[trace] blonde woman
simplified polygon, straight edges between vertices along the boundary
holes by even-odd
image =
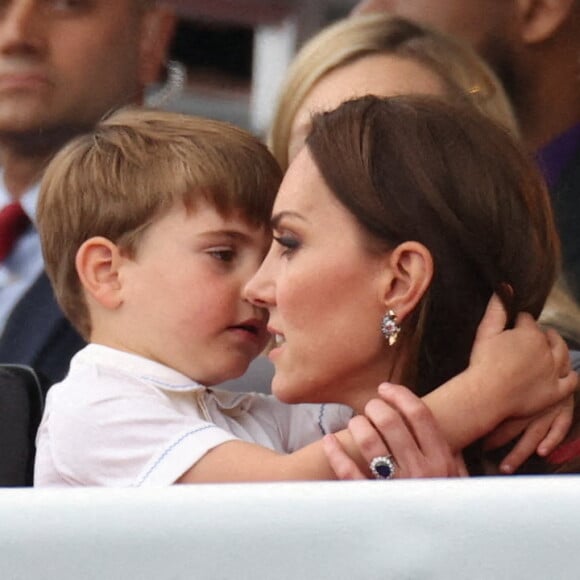
[[[298,54],[289,69],[279,97],[269,138],[271,149],[284,171],[303,143],[309,128],[309,120],[313,113],[336,108],[343,101],[368,94],[387,96],[398,94],[436,94],[453,101],[470,102],[489,116],[504,125],[513,133],[517,133],[517,125],[511,106],[503,89],[493,73],[471,48],[437,31],[388,15],[372,15],[346,19],[324,29],[311,39]]]

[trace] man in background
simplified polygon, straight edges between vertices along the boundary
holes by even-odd
[[[564,275],[576,298],[580,300],[580,0],[363,0],[355,7],[354,14],[385,11],[432,26],[458,37],[472,44],[492,67],[503,83],[512,101],[520,126],[524,141],[531,151],[535,152],[550,189],[557,222],[562,240]]]
[[[57,151],[71,138],[91,128],[102,116],[123,105],[142,102],[145,88],[156,81],[165,60],[174,25],[172,12],[151,0],[6,0],[0,6],[0,363],[28,364],[35,368],[49,384],[61,379],[67,371],[70,358],[84,343],[61,314],[44,271],[39,239],[34,226],[35,210],[41,176],[46,165]]]

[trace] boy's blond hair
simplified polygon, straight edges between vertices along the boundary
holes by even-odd
[[[206,200],[225,216],[238,209],[251,225],[268,227],[273,203],[281,178],[279,167],[264,145],[245,131],[225,123],[173,113],[128,107],[99,124],[93,132],[75,139],[57,154],[48,167],[42,180],[37,219],[47,272],[62,310],[84,338],[89,337],[91,326],[87,305],[75,265],[76,253],[85,240],[95,236],[103,236],[118,245],[127,256],[133,257],[141,235],[151,223],[166,213],[178,201],[191,211],[199,200]]]

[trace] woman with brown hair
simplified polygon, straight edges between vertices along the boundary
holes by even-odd
[[[556,277],[559,249],[546,189],[532,164],[504,129],[470,107],[449,104],[440,99],[425,97],[364,98],[342,104],[337,110],[313,117],[312,132],[284,178],[273,210],[274,242],[261,268],[245,290],[253,303],[270,309],[270,329],[277,337],[277,346],[269,355],[276,367],[272,392],[284,402],[332,401],[348,405],[360,413],[375,392],[370,386],[385,381],[407,385],[421,397],[467,368],[477,327],[492,294],[499,295],[512,325],[520,311],[538,316]],[[484,459],[479,445],[465,453],[471,473],[484,473]],[[328,444],[336,465],[346,460],[331,439]]]

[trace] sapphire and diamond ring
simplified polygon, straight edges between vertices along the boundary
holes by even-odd
[[[376,479],[385,480],[391,479],[395,476],[397,469],[396,464],[392,456],[388,455],[389,456],[379,456],[372,459],[369,466],[372,473]]]

